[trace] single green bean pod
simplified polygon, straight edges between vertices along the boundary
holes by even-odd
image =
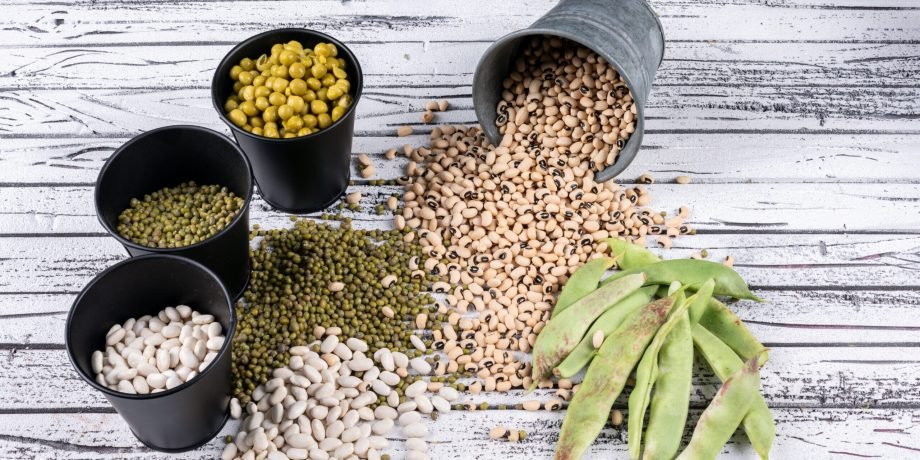
[[[550,376],[553,370],[579,343],[592,323],[602,314],[642,286],[646,279],[644,273],[631,276],[627,276],[596,290],[574,303],[567,309],[550,320],[544,327],[538,336],[533,348],[533,367],[532,374],[534,387],[542,380]]]
[[[692,324],[696,324],[700,318],[707,310],[710,303],[715,286],[715,279],[709,279],[699,287],[695,296],[695,299],[689,308],[689,318]]]
[[[688,414],[694,356],[690,321],[688,313],[684,312],[678,319],[658,354],[658,375],[655,381],[654,396],[651,401],[648,426],[645,435],[645,450],[642,458],[649,460],[672,460],[677,453],[682,439]]]
[[[700,354],[720,380],[724,381],[743,367],[743,362],[734,351],[717,337],[700,324],[694,324],[692,328],[692,340]],[[765,400],[761,394],[757,394],[742,422],[743,427],[754,448],[758,453],[761,459],[767,459],[775,437],[775,424],[769,408]]]
[[[632,370],[640,359],[649,343],[665,320],[674,303],[675,298],[666,298],[648,304],[636,312],[618,329],[606,339],[588,369],[581,385],[569,405],[561,430],[555,453],[555,460],[573,460],[580,459],[600,432],[605,424],[613,403],[621,392]]]
[[[652,264],[661,260],[660,258],[644,247],[623,239],[617,238],[609,238],[606,242],[619,268],[625,270]]]
[[[752,395],[758,394],[760,385],[759,370],[766,355],[760,354],[747,362],[735,373],[726,379],[717,394],[698,420],[689,444],[677,458],[679,460],[715,460],[722,448],[731,437],[736,430],[755,399]]]
[[[597,289],[601,279],[606,270],[613,266],[614,259],[603,257],[588,261],[576,270],[567,281],[558,297],[553,311],[553,315],[559,314],[574,303]]]
[[[753,335],[741,319],[724,304],[715,299],[711,299],[705,311],[699,318],[699,323],[732,348],[742,359],[747,360],[767,350]]]
[[[636,381],[628,401],[629,414],[628,423],[628,437],[629,457],[633,460],[639,460],[641,452],[641,443],[645,414],[651,399],[652,389],[659,373],[658,364],[659,352],[673,328],[686,313],[687,309],[693,298],[685,300],[683,291],[678,288],[673,294],[675,304],[668,319],[657,332],[651,343],[646,349],[636,371]]]
[[[645,273],[648,277],[647,284],[667,285],[676,280],[681,282],[681,284],[695,290],[708,280],[713,279],[716,284],[712,295],[726,296],[738,299],[746,299],[758,301],[763,300],[751,293],[745,281],[731,268],[721,264],[705,260],[689,259],[672,259],[622,271],[604,280],[601,284],[606,284],[622,277],[638,273]]]
[[[657,289],[656,285],[642,288],[631,294],[604,313],[597,319],[579,343],[559,365],[553,371],[554,375],[561,378],[570,378],[582,370],[592,359],[596,353],[593,343],[593,338],[597,331],[602,331],[605,338],[611,334],[621,326],[627,318],[640,308],[650,302]]]

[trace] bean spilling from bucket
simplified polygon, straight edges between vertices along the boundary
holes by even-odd
[[[168,307],[154,316],[147,315],[112,326],[105,337],[106,349],[95,351],[92,356],[92,368],[98,383],[111,389],[130,394],[142,394],[155,393],[174,388],[193,379],[210,365],[224,345],[225,339],[221,325],[212,315],[200,314],[184,304],[174,307]]]
[[[446,125],[433,129],[427,147],[404,146],[403,152],[408,159],[403,196],[404,207],[396,213],[395,224],[398,230],[412,230],[427,257],[412,261],[412,268],[443,277],[449,282],[435,287],[447,293],[448,324],[434,326],[432,346],[450,359],[442,366],[435,367],[436,376],[460,372],[478,377],[469,387],[472,391],[504,391],[533,385],[528,367],[515,354],[530,351],[551,310],[559,288],[581,263],[605,253],[607,237],[622,237],[644,245],[651,236],[664,240],[693,231],[684,221],[690,214],[685,207],[674,217],[648,208],[652,198],[646,188],[594,182],[594,172],[615,159],[618,142],[628,139],[632,114],[631,97],[617,74],[594,53],[558,39],[533,40],[505,82],[504,100],[498,105],[504,137],[499,145],[491,145],[480,129]]]

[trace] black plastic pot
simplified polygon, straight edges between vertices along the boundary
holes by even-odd
[[[101,170],[96,183],[95,202],[97,216],[107,232],[124,245],[131,256],[150,254],[174,254],[198,261],[216,273],[234,299],[241,296],[249,280],[249,207],[253,191],[251,171],[246,157],[230,139],[216,131],[194,126],[169,126],[150,131],[133,138],[113,153]],[[137,244],[121,236],[117,231],[118,215],[129,206],[130,199],[191,180],[201,185],[215,184],[224,186],[245,200],[244,206],[234,220],[218,234],[199,243],[179,248],[153,248]]]
[[[127,259],[103,271],[84,288],[72,306],[66,322],[66,347],[71,362],[80,376],[86,383],[102,393],[128,424],[137,438],[148,447],[165,452],[179,452],[193,449],[208,442],[221,430],[229,415],[228,410],[231,391],[231,344],[236,322],[233,306],[224,286],[213,272],[197,262],[171,255],[151,255]],[[162,308],[184,304],[204,314],[212,314],[223,327],[227,339],[212,364],[192,380],[172,389],[153,394],[137,395],[118,392],[98,384],[92,371],[91,356],[94,351],[105,349],[105,335],[113,324],[150,314],[155,316]]]
[[[292,213],[307,213],[325,209],[345,193],[350,177],[350,161],[356,109],[362,93],[363,75],[357,58],[343,43],[323,33],[301,28],[289,28],[269,31],[249,38],[232,49],[218,65],[212,81],[212,98],[214,106],[220,117],[230,128],[236,140],[251,162],[255,179],[263,199],[275,209]],[[252,134],[238,127],[229,121],[223,108],[225,101],[233,92],[233,81],[229,76],[230,69],[246,56],[253,59],[270,52],[272,45],[297,39],[307,48],[319,42],[334,43],[339,51],[338,56],[345,60],[354,101],[344,116],[327,128],[306,136],[286,139],[275,139]]]

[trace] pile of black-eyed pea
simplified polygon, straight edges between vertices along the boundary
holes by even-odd
[[[616,71],[590,50],[556,38],[534,39],[521,55],[506,81],[497,113],[503,139],[493,146],[478,127],[439,126],[433,129],[427,147],[404,146],[403,153],[408,157],[402,205],[395,218],[396,228],[414,232],[428,259],[412,261],[413,268],[445,277],[447,282],[435,286],[446,291],[446,303],[451,310],[447,324],[434,330],[432,347],[447,356],[435,366],[434,375],[458,373],[476,378],[467,388],[473,393],[531,387],[529,363],[521,359],[529,351],[549,315],[557,293],[570,274],[585,261],[605,254],[607,237],[621,237],[643,244],[647,241],[669,248],[673,237],[694,232],[684,221],[690,213],[684,206],[673,217],[649,208],[651,196],[642,185],[623,187],[613,182],[596,183],[593,174],[616,160],[616,156],[635,128],[635,110],[630,92]],[[573,390],[571,381],[563,381],[558,396],[567,400]],[[538,382],[542,387],[554,387],[559,383]],[[546,406],[529,403],[527,409]]]

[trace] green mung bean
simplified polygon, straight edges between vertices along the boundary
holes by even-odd
[[[444,321],[443,314],[434,308],[434,299],[426,293],[435,277],[411,278],[409,267],[409,258],[422,256],[418,244],[405,242],[400,231],[360,230],[351,228],[350,220],[345,218],[337,225],[297,219],[292,228],[252,231],[257,244],[250,252],[252,275],[250,284],[237,308],[238,325],[234,345],[234,395],[245,402],[255,387],[267,380],[272,369],[286,365],[291,347],[312,342],[315,326],[339,327],[343,335],[364,340],[373,352],[381,348],[411,350],[410,337],[414,332],[414,317],[423,312],[437,322]],[[389,274],[397,279],[386,288],[380,282]],[[383,312],[384,306],[392,309],[396,316],[391,320]],[[334,292],[329,289],[330,283],[341,283],[342,289]]]
[[[224,187],[217,185],[198,185],[193,180],[174,187],[167,187],[141,197],[131,199],[128,208],[121,212],[118,218],[117,230],[120,235],[135,243],[148,247],[161,248],[174,248],[183,247],[199,243],[217,234],[230,224],[246,203],[243,199]]]

